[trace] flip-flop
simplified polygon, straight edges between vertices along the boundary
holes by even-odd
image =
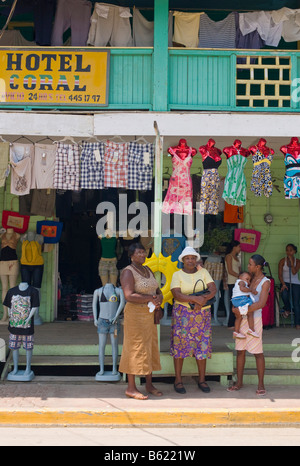
[[[266,394],[266,390],[264,389],[260,389],[256,390],[256,395],[261,396],[265,396]]]
[[[138,400],[147,400],[148,398],[148,396],[146,395],[141,394],[143,393],[130,394],[126,393],[126,395],[128,398],[132,398]]]
[[[227,388],[226,390],[229,392],[234,392],[239,390],[243,387],[239,387],[236,385],[232,385],[232,386]]]

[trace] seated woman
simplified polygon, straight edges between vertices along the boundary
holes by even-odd
[[[206,393],[210,392],[210,389],[205,381],[206,360],[211,357],[211,311],[210,306],[206,306],[207,301],[216,295],[216,286],[208,271],[197,264],[200,260],[200,256],[192,247],[186,247],[178,258],[183,262],[183,269],[174,273],[171,284],[171,290],[175,301],[173,307],[171,337],[171,347],[170,354],[174,357],[175,377],[174,389],[178,393],[182,394],[187,393],[183,385],[181,374],[184,360],[186,357],[195,356],[199,375],[198,388]],[[210,291],[205,296],[189,296],[193,293],[195,284],[199,280],[195,291],[201,291],[205,285]],[[195,304],[193,310],[189,304]]]

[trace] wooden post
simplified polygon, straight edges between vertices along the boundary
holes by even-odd
[[[168,111],[168,28],[169,6],[169,0],[154,0],[154,42],[153,65],[153,111]]]

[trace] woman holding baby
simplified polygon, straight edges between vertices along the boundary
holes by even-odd
[[[266,304],[268,298],[270,287],[270,280],[263,274],[263,268],[266,264],[265,260],[262,256],[255,254],[249,259],[248,270],[251,275],[250,290],[252,294],[254,302],[248,308],[248,313],[253,313],[254,321],[254,329],[258,337],[255,337],[248,333],[249,327],[248,319],[243,319],[239,331],[247,337],[243,339],[236,339],[235,346],[237,353],[237,381],[233,386],[226,389],[231,392],[239,390],[243,387],[243,379],[246,351],[254,355],[256,359],[256,365],[258,377],[258,388],[255,394],[262,396],[266,394],[264,383],[265,361],[263,351],[262,334],[263,330],[262,317],[262,309]],[[234,307],[233,311],[235,315],[239,316],[239,309]]]

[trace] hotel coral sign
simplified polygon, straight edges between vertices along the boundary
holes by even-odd
[[[108,105],[109,69],[109,63],[110,51],[96,48],[77,49],[37,48],[6,48],[0,47],[0,104],[12,106],[42,106],[47,107],[56,106],[95,107]]]

